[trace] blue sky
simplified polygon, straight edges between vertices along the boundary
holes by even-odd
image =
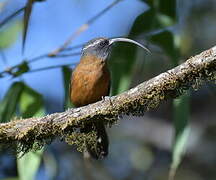
[[[112,1],[101,1],[90,0],[86,1],[82,0],[66,0],[62,1],[56,0],[47,0],[46,2],[40,3],[36,3],[33,10],[30,23],[24,56],[21,52],[21,35],[12,47],[3,51],[8,61],[7,67],[18,63],[22,60],[32,58],[41,54],[49,52],[58,47],[80,26],[93,16],[109,5]],[[145,4],[138,0],[123,0],[96,21],[88,30],[84,32],[72,42],[71,46],[83,43],[95,37],[109,37],[126,36],[134,21],[139,14],[146,10]],[[23,76],[23,80],[34,89],[43,94],[45,99],[52,98],[57,98],[57,106],[61,107],[62,106],[64,94],[63,89],[62,78],[60,69],[51,69],[53,70],[42,71],[34,73],[30,73]],[[78,62],[79,60],[79,56],[74,57],[53,59],[43,59],[30,65],[35,68],[59,64]],[[10,78],[0,79],[0,97],[1,99],[12,81]],[[0,15],[11,14],[17,7],[24,5],[17,2],[11,1],[5,11],[3,11]],[[0,66],[4,67],[1,60]]]

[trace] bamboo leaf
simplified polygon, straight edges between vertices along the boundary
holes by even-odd
[[[0,31],[0,49],[4,49],[9,47],[17,40],[19,33],[20,32],[22,28],[22,24],[21,21],[17,21],[4,28],[2,28],[4,29]]]
[[[111,72],[112,78],[111,84],[112,90],[112,95],[117,94],[126,90],[129,88],[132,78],[132,70],[135,63],[135,59],[136,49],[130,44],[125,46],[122,46],[124,45],[114,47],[112,51],[112,55],[110,60],[109,63],[111,64],[109,64],[112,74]]]
[[[20,96],[24,88],[24,84],[21,82],[17,82],[13,83],[6,94],[3,99],[0,103],[0,123],[7,122],[9,122],[14,114],[16,110],[17,106],[19,102]]]
[[[22,158],[17,159],[17,166],[18,170],[19,180],[34,180],[39,167],[41,162],[41,158],[43,153],[43,150],[39,150],[41,151],[34,152],[30,152],[21,157]]]
[[[37,92],[31,88],[29,86],[25,85],[22,93],[20,98],[19,107],[20,113],[23,118],[28,118],[34,116],[34,117],[37,116],[37,117],[41,116],[45,114],[44,107],[43,99],[42,95]]]
[[[64,101],[64,109],[66,109],[70,107],[71,107],[70,96],[69,91],[70,93],[70,80],[72,71],[71,68],[70,68],[66,66],[65,66],[63,67],[62,68],[63,79],[64,85],[64,89],[65,91],[64,96],[65,94]]]
[[[188,122],[189,118],[189,106],[190,96],[187,94],[182,96],[178,99],[174,100],[173,104],[174,110],[173,108],[174,113],[175,131],[175,137],[173,145],[172,160],[172,162],[169,174],[169,180],[173,180],[175,176],[176,172],[176,171],[182,160],[182,158],[186,151],[187,140],[188,140],[190,130]]]
[[[24,26],[23,31],[23,41],[22,46],[23,52],[24,50],[26,39],[28,28],[30,18],[33,6],[33,3],[36,1],[34,0],[27,0],[26,6],[24,12],[24,17],[23,22]]]
[[[173,33],[167,30],[166,30],[151,36],[150,39],[152,42],[156,44],[163,49],[166,54],[171,57],[173,65],[177,65],[178,64],[178,60],[179,54],[178,49],[176,47],[175,42],[175,38]]]
[[[19,107],[20,113],[23,118],[26,118],[34,116],[35,117],[43,116],[45,113],[42,95],[37,92],[25,84],[24,89],[20,98]],[[44,150],[43,149],[36,152],[30,152],[26,154],[20,158],[17,159],[17,165],[19,177],[20,180],[34,180],[37,172],[39,168]]]
[[[34,2],[41,2],[46,0],[27,0],[26,6],[24,10],[24,17],[23,22],[24,26],[23,31],[23,35],[22,50],[24,51],[25,44],[27,35],[28,29],[30,18],[32,11]]]

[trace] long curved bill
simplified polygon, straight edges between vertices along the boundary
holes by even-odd
[[[110,45],[116,42],[127,42],[135,44],[140,47],[144,49],[149,53],[151,53],[149,49],[146,48],[146,47],[139,43],[131,39],[125,38],[112,38],[114,39],[110,39],[109,42]]]

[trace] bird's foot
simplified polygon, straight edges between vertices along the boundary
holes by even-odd
[[[112,104],[113,106],[111,99],[111,97],[109,96],[102,96],[102,100],[105,101],[105,100],[109,100],[111,106]]]

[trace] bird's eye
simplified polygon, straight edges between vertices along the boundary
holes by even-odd
[[[104,40],[100,42],[100,46],[103,47],[107,46],[109,43],[109,41],[108,40]]]

